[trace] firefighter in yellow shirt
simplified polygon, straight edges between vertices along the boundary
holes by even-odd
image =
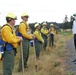
[[[14,28],[16,17],[13,13],[11,13],[11,12],[7,14],[6,18],[7,24],[6,22],[5,27],[4,25],[1,31],[2,36],[2,40],[7,43],[4,51],[3,64],[3,75],[12,75],[12,73],[14,66],[14,49],[17,48],[18,44],[18,42],[19,42],[23,39],[20,37],[16,36],[14,29]]]
[[[54,45],[54,35],[56,34],[56,30],[54,28],[54,24],[50,24],[49,35],[50,33],[49,38],[49,46],[53,47]]]
[[[20,24],[18,28],[19,34],[19,36],[22,36],[23,40],[22,44],[23,48],[23,56],[24,64],[24,68],[28,68],[27,61],[28,61],[29,53],[29,44],[31,39],[34,39],[34,36],[29,33],[29,26],[27,22],[29,17],[27,13],[24,12],[24,14],[23,12],[21,16],[22,22],[20,22]],[[19,65],[18,68],[18,72],[22,71],[22,60],[21,62],[22,58],[20,57]]]
[[[37,23],[34,25],[35,29],[34,35],[35,37],[35,41],[34,39],[35,44],[36,56],[37,59],[39,59],[40,52],[42,47],[42,43],[44,43],[44,41],[41,35],[40,29],[40,25]]]
[[[43,50],[46,51],[47,43],[48,36],[47,38],[47,36],[49,32],[47,28],[46,29],[47,23],[44,22],[42,25],[41,31],[43,39],[44,39]]]

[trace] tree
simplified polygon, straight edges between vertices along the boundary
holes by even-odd
[[[63,28],[65,31],[68,27],[68,18],[66,14],[63,22]]]
[[[74,22],[74,17],[72,15],[70,18],[70,26],[72,30],[73,20]]]

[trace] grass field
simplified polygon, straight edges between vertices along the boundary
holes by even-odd
[[[35,65],[34,52],[34,48],[32,47],[30,47],[30,54],[28,62],[28,68],[29,66],[28,70],[25,70],[24,72],[25,74],[23,75],[67,75],[66,68],[66,64],[64,63],[66,59],[66,55],[65,57],[64,52],[66,51],[66,47],[65,49],[66,45],[67,39],[68,41],[71,37],[72,39],[72,32],[70,31],[61,31],[63,32],[59,32],[59,33],[55,35],[55,43],[56,47],[50,48],[51,47],[47,47],[47,51],[45,52],[41,52],[40,59],[38,62],[38,70],[36,73],[35,69]],[[17,72],[18,64],[20,56],[20,49],[18,46],[18,52],[16,57],[15,58],[15,64],[14,68],[13,75],[22,75],[22,72],[18,73],[20,72]],[[2,61],[0,61],[0,75],[2,75]]]

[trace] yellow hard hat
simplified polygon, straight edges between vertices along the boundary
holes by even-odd
[[[38,27],[39,25],[39,23],[36,23],[34,26],[34,28]]]
[[[22,13],[21,17],[25,17],[25,16],[29,17],[27,13],[23,12],[25,13]]]
[[[47,23],[45,22],[41,25],[47,25]]]
[[[54,26],[54,24],[50,24],[50,26]]]
[[[6,19],[8,17],[13,19],[17,19],[17,17],[11,12],[7,14]]]

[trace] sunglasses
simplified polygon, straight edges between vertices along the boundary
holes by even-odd
[[[25,16],[23,17],[29,18],[29,16]]]

